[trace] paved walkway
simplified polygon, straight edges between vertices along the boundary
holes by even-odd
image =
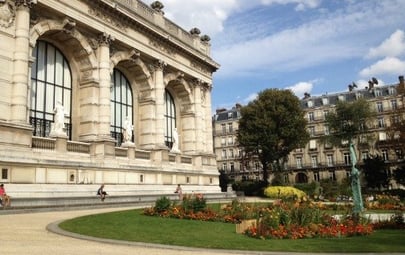
[[[61,233],[53,233],[46,228],[52,229],[57,226],[56,222],[84,215],[108,212],[112,211],[132,209],[130,206],[123,208],[112,208],[94,209],[70,211],[60,211],[29,213],[0,215],[0,254],[11,255],[79,255],[83,254],[90,255],[125,255],[129,254],[146,255],[218,255],[241,254],[298,254],[300,253],[262,252],[243,252],[220,250],[198,249],[182,247],[168,246],[140,243],[107,241],[100,242],[93,238],[81,239],[70,236],[66,236]]]

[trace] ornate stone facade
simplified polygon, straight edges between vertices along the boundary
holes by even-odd
[[[38,186],[43,190],[55,185],[77,191],[77,195],[82,195],[80,190],[88,190],[88,185],[113,184],[126,195],[130,189],[139,194],[172,192],[177,184],[182,184],[184,190],[199,192],[219,192],[218,172],[212,144],[211,109],[212,74],[220,67],[209,56],[209,45],[165,19],[163,14],[136,0],[119,1],[105,0],[74,0],[68,1],[46,0],[0,1],[0,123],[0,166],[2,170],[0,182],[8,183],[8,191],[15,196],[25,196],[27,187],[35,193]],[[114,119],[121,113],[114,110],[112,95],[116,81],[112,77],[117,73],[126,79],[131,100],[120,104],[125,106],[133,125],[133,146],[120,146],[118,139],[111,136]],[[65,114],[67,136],[50,137],[47,131],[54,124],[52,112],[45,110],[54,107],[58,96],[65,101],[64,106],[70,110]],[[176,145],[181,153],[170,153],[172,128],[178,129],[179,141]],[[171,116],[174,127],[168,127],[166,95],[171,95],[174,112]],[[45,94],[43,99],[38,92],[43,82]],[[61,77],[57,75],[59,69],[67,70]],[[115,128],[122,128],[120,120]],[[40,54],[45,54],[46,59],[41,59]],[[42,112],[35,109],[47,108]],[[44,131],[40,136],[36,131]]]

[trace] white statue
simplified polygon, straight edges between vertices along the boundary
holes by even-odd
[[[171,152],[174,152],[178,153],[180,152],[179,147],[179,134],[178,136],[177,128],[174,128],[172,136],[173,143],[172,145]]]
[[[127,116],[124,122],[123,129],[123,142],[126,143],[132,143],[132,136],[133,126],[129,119],[129,117]]]
[[[64,131],[65,127],[64,118],[65,120],[65,115],[64,108],[61,102],[59,100],[56,104],[54,111],[55,115],[54,116],[54,124],[51,133],[53,135],[66,135]]]

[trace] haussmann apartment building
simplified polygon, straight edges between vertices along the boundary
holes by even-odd
[[[361,98],[365,98],[375,110],[375,116],[369,129],[369,134],[373,137],[372,141],[357,141],[356,148],[359,162],[370,155],[373,156],[377,154],[383,158],[391,174],[403,160],[404,149],[402,144],[395,142],[397,135],[388,130],[394,122],[404,118],[404,97],[405,85],[403,76],[400,76],[398,84],[380,86],[369,81],[370,86],[364,89],[357,89],[351,86],[346,92],[326,94],[321,96],[312,96],[307,94],[300,101],[308,123],[307,127],[310,135],[310,140],[304,148],[299,148],[291,152],[284,164],[284,180],[290,184],[299,183],[308,183],[325,179],[341,181],[350,175],[351,167],[351,160],[348,146],[343,145],[339,147],[333,146],[323,142],[321,138],[329,133],[329,129],[325,121],[325,116],[333,110],[338,101],[349,102]],[[217,158],[218,169],[224,171],[231,178],[237,180],[257,180],[261,178],[261,164],[256,158],[250,159],[244,158],[243,152],[237,145],[236,137],[238,122],[241,117],[239,104],[229,109],[218,109],[213,117],[213,128],[214,148]],[[396,183],[392,181],[389,188],[397,188]]]

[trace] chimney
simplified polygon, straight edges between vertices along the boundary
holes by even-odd
[[[405,83],[404,76],[402,75],[398,77],[399,81],[398,88],[398,93],[401,94],[405,94]]]

